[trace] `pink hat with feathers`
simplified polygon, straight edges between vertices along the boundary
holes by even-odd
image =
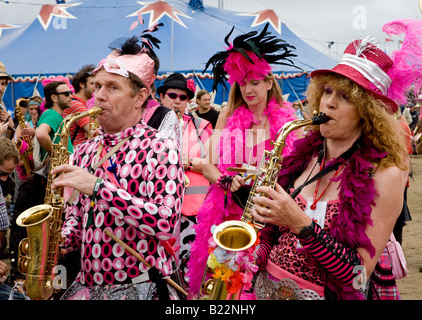
[[[158,62],[158,58],[153,50],[153,47],[159,48],[160,40],[149,34],[159,29],[157,27],[164,25],[161,23],[157,23],[148,29],[143,31],[140,35],[129,38],[119,38],[113,41],[108,47],[113,50],[107,57],[99,62],[97,67],[93,72],[94,74],[103,68],[108,72],[118,74],[124,77],[128,77],[130,72],[136,75],[144,82],[145,86],[149,89],[156,78],[155,69],[155,63],[154,59]]]
[[[398,108],[397,103],[406,104],[406,98],[405,93],[413,87],[418,92],[421,87],[422,75],[422,22],[418,20],[396,20],[383,26],[383,31],[389,34],[400,34],[404,33],[405,37],[401,48],[393,53],[389,56],[374,44],[374,38],[370,36],[354,41],[348,45],[339,63],[332,70],[316,70],[311,73],[311,77],[333,73],[338,74],[350,79],[366,90],[373,96],[383,102],[386,108],[390,113],[394,113]]]
[[[213,91],[216,91],[219,84],[223,85],[227,90],[226,81],[228,81],[231,85],[236,82],[242,85],[247,81],[254,79],[261,80],[271,73],[272,69],[271,64],[284,65],[292,66],[299,69],[291,59],[297,55],[292,51],[296,48],[281,39],[268,32],[269,23],[267,23],[261,31],[253,31],[239,35],[230,44],[229,39],[234,30],[234,26],[224,40],[227,46],[224,51],[218,52],[211,57],[206,64],[204,72],[212,65],[213,81]]]

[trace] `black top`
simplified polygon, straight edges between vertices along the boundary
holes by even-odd
[[[219,114],[219,112],[212,108],[210,108],[210,110],[205,113],[200,113],[198,110],[196,111],[195,112],[197,116],[206,120],[210,122],[211,124],[213,129],[215,128],[216,124]]]
[[[158,130],[159,127],[164,117],[168,112],[172,111],[171,109],[166,107],[162,105],[158,106],[149,120],[147,124],[151,127],[152,127]]]

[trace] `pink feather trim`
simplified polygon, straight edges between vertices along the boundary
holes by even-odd
[[[393,81],[388,91],[387,97],[401,104],[406,104],[407,100],[405,94],[413,85],[413,90],[417,95],[422,87],[422,20],[405,19],[401,19],[390,22],[384,25],[382,30],[390,36],[393,35],[404,35],[403,43],[400,49],[393,52],[391,55],[394,64],[387,73]]]
[[[218,225],[227,220],[239,220],[244,211],[233,201],[231,192],[227,192],[227,198],[228,208],[224,208],[224,200],[225,194],[223,189],[214,184],[210,188],[206,198],[198,211],[197,219],[198,223],[195,227],[196,235],[195,241],[192,244],[190,259],[188,263],[188,271],[189,285],[190,289],[194,294],[198,293],[205,270],[208,257],[209,239],[212,237],[211,230],[212,225]],[[235,112],[228,118],[226,127],[222,132],[220,143],[223,147],[220,150],[220,162],[217,166],[223,174],[236,174],[232,172],[228,173],[226,168],[236,166],[236,155],[233,151],[228,158],[224,159],[224,154],[228,154],[230,150],[241,150],[243,153],[245,144],[242,133],[250,128],[255,119],[252,112],[244,105],[235,110]],[[274,140],[279,130],[286,122],[297,119],[292,108],[284,107],[280,106],[274,98],[269,102],[264,114],[268,116],[268,120],[270,127],[271,139]],[[296,139],[295,135],[290,135],[287,140],[283,154],[287,154],[291,150],[293,143]],[[223,143],[228,140],[230,143]]]
[[[51,78],[47,78],[43,80],[42,79],[42,84],[44,88],[48,83],[55,81],[61,81],[66,83],[71,91],[74,93],[75,92],[74,88],[71,84],[70,79],[66,78],[62,76],[56,76]]]
[[[373,168],[372,163],[376,163],[387,154],[378,151],[368,139],[364,139],[363,146],[354,153],[340,175],[332,180],[340,181],[339,196],[340,201],[339,208],[339,214],[332,219],[330,234],[339,241],[352,248],[361,247],[367,249],[372,257],[375,253],[375,249],[372,244],[366,233],[366,228],[372,224],[371,214],[373,205],[375,205],[375,199],[378,195],[372,177],[369,176],[368,170]],[[279,182],[281,186],[286,187],[289,183],[291,178],[298,172],[302,172],[309,162],[312,156],[316,156],[321,149],[323,144],[323,139],[319,133],[311,133],[307,138],[301,139],[295,142],[294,149],[289,155],[284,158],[283,165],[283,169],[280,171]],[[337,293],[341,299],[362,299],[361,294],[349,286],[345,286],[341,281],[330,277],[327,282],[330,289]],[[337,161],[336,159],[332,159],[326,164],[328,166]],[[262,242],[267,237],[261,233]]]
[[[248,55],[252,62],[248,61],[242,53],[236,51],[229,54],[224,65],[224,69],[230,77],[228,81],[232,86],[235,81],[240,84],[244,86],[245,82],[251,79],[255,79],[259,80],[264,79],[266,75],[270,74],[272,68],[265,59],[258,58],[253,52],[245,51]],[[231,45],[228,49],[229,50],[233,49]]]

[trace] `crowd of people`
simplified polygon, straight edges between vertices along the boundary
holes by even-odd
[[[273,64],[294,65],[295,48],[283,40],[269,35],[268,24],[261,30],[237,36],[229,43],[231,33],[225,37],[228,47],[212,56],[206,64],[206,69],[211,66],[214,80],[212,91],[230,84],[229,100],[221,110],[212,107],[212,92],[197,89],[194,81],[179,73],[168,74],[161,86],[155,87],[160,62],[154,51],[157,43],[151,28],[147,37],[132,37],[123,42],[96,65],[85,65],[70,79],[57,77],[43,80],[43,96],[25,97],[11,115],[0,99],[0,254],[10,259],[10,265],[0,261],[0,299],[28,299],[27,277],[20,263],[20,241],[28,236],[28,230],[19,223],[19,216],[35,206],[46,203],[47,195],[56,194],[62,201],[54,207],[60,209],[61,239],[55,263],[64,265],[67,271],[66,285],[51,293],[49,300],[164,300],[197,299],[213,295],[203,286],[207,279],[220,279],[229,293],[254,299],[382,299],[400,299],[387,246],[393,233],[401,243],[402,227],[410,218],[406,203],[409,174],[409,155],[413,153],[411,136],[416,122],[400,105],[406,89],[395,66],[400,63],[377,47],[371,38],[354,40],[346,49],[342,60],[332,69],[313,71],[305,100],[291,103],[283,99],[282,90],[272,71]],[[216,247],[213,229],[224,222],[245,220],[245,208],[252,204],[247,221],[259,224],[257,241],[242,252]],[[271,161],[272,144],[286,126],[307,122],[285,137],[281,154],[272,157],[282,160],[280,170],[270,183],[262,183],[258,170]],[[68,135],[62,135],[62,119],[86,112],[86,116],[80,118],[70,126]],[[12,79],[0,62],[0,98]],[[54,148],[64,136],[69,160],[61,162]],[[87,111],[93,107],[100,108],[96,120],[91,119]],[[91,130],[91,121],[98,121],[98,129]],[[32,166],[25,174],[25,162]],[[413,75],[405,74],[410,83]],[[27,141],[23,148],[18,141]]]

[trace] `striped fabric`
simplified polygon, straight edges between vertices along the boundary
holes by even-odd
[[[312,254],[315,259],[319,261],[322,266],[327,270],[327,272],[347,285],[352,285],[356,275],[353,271],[355,266],[363,264],[362,260],[356,251],[346,247],[328,234],[318,224],[313,223],[315,235],[306,240],[300,239],[301,243],[306,250]]]
[[[387,249],[384,249],[376,266],[371,277],[372,286],[376,291],[373,297],[374,300],[399,300],[401,299],[397,285],[392,270],[390,259],[388,254]]]

